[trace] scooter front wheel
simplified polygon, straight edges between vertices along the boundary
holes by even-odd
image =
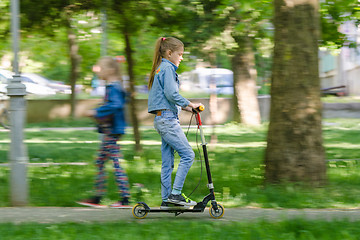
[[[221,218],[224,214],[225,210],[223,206],[221,204],[217,203],[216,204],[216,208],[217,208],[216,210],[212,204],[211,205],[209,209],[209,212],[211,217],[217,219]]]
[[[138,219],[142,219],[146,217],[148,213],[145,209],[146,209],[144,204],[139,203],[135,205],[132,210],[133,216]]]

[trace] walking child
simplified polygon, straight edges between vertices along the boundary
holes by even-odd
[[[154,122],[154,127],[160,135],[162,140],[161,151],[162,156],[161,183],[162,209],[170,208],[172,204],[187,206],[193,206],[197,203],[190,200],[181,192],[188,172],[193,162],[195,155],[180,125],[178,117],[181,109],[191,111],[202,105],[201,103],[193,103],[183,97],[179,93],[179,80],[176,71],[180,63],[183,59],[184,47],[183,43],[179,40],[173,37],[161,37],[156,42],[154,58],[148,86],[149,90],[148,107],[148,112],[155,115]],[[174,168],[174,150],[179,154],[180,160],[173,185],[171,176]]]
[[[125,98],[126,94],[121,85],[120,79],[121,79],[119,64],[112,57],[101,57],[93,69],[99,78],[106,81],[106,91],[104,101],[102,105],[90,113],[98,122],[98,131],[102,136],[102,140],[96,161],[97,173],[94,186],[95,192],[93,197],[77,202],[82,205],[95,207],[100,206],[101,200],[106,192],[106,174],[105,163],[110,159],[113,163],[115,178],[119,193],[119,201],[108,206],[112,208],[129,208],[129,200],[130,196],[128,178],[126,172],[121,166],[119,160],[122,157],[119,144],[117,142],[125,132],[126,123],[125,120]]]

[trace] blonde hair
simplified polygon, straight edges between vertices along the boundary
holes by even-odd
[[[155,74],[155,73],[157,69],[161,63],[163,57],[165,57],[166,51],[171,50],[172,52],[177,51],[183,48],[184,48],[184,44],[178,39],[173,37],[164,38],[166,37],[161,37],[157,39],[155,46],[155,51],[153,61],[152,69],[150,73],[149,83],[148,84],[148,88],[151,89],[154,80]]]
[[[103,67],[106,69],[112,69],[114,70],[114,74],[118,77],[120,81],[122,80],[122,76],[121,72],[120,65],[113,57],[107,56],[103,56],[105,57],[102,57],[98,60],[96,65]]]

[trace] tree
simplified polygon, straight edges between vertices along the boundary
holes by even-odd
[[[319,12],[318,0],[274,0],[275,14],[274,20],[275,30],[272,84],[271,89],[271,103],[270,122],[267,139],[267,145],[265,159],[265,180],[269,183],[278,183],[284,181],[307,182],[314,185],[323,184],[326,179],[326,166],[322,138],[321,115],[322,111],[320,97],[320,84],[318,66]]]
[[[120,30],[125,42],[125,52],[127,64],[127,71],[129,76],[130,104],[130,112],[134,135],[135,141],[135,151],[139,152],[142,148],[141,147],[140,139],[141,139],[139,128],[139,123],[137,113],[137,107],[135,95],[136,94],[135,89],[134,61],[133,54],[134,53],[133,46],[133,38],[139,35],[139,32],[142,27],[148,13],[149,2],[147,1],[116,0],[113,0],[110,4],[110,9],[112,9],[114,14],[113,17],[116,23],[117,29]]]
[[[79,12],[91,9],[96,9],[96,4],[100,4],[97,1],[81,0],[53,1],[23,0],[21,3],[21,12],[25,17],[23,23],[24,28],[30,31],[40,31],[49,35],[54,35],[54,32],[63,27],[66,29],[66,32],[68,44],[68,50],[70,62],[70,73],[69,80],[72,92],[70,97],[71,107],[71,117],[75,117],[76,99],[76,93],[75,89],[76,83],[79,77],[81,57],[79,53],[79,47],[77,41],[76,29],[72,26],[72,20],[74,15]]]
[[[234,73],[234,93],[233,97],[234,107],[234,120],[249,125],[259,125],[261,121],[257,96],[256,82],[257,78],[255,56],[257,50],[262,42],[260,38],[268,38],[267,34],[269,26],[269,19],[271,14],[271,8],[268,1],[247,1],[224,0],[220,1],[200,1],[201,3],[197,3],[194,14],[199,16],[196,19],[197,24],[202,28],[194,30],[190,36],[204,41],[201,42],[203,51],[207,53],[209,59],[211,60],[211,56],[216,56],[219,51],[227,51],[231,62],[231,67]],[[211,31],[207,31],[207,34],[203,34],[202,29],[206,30],[210,26]],[[198,9],[204,9],[202,15],[198,13]],[[200,32],[200,38],[196,33]]]
[[[78,6],[74,4],[69,4],[63,8],[63,14],[61,14],[67,34],[69,50],[70,66],[70,75],[69,77],[71,89],[71,100],[70,98],[71,104],[71,117],[73,118],[75,117],[76,99],[76,93],[75,88],[77,80],[79,76],[81,57],[79,54],[79,47],[77,41],[77,36],[72,25],[72,17]]]
[[[321,39],[321,45],[327,47],[338,48],[343,47],[344,43],[349,44],[349,40],[350,39],[346,39],[346,35],[340,32],[339,31],[339,26],[345,22],[350,21],[354,22],[358,26],[360,23],[360,8],[358,0],[326,0],[321,2],[321,7],[320,11],[321,17],[321,28],[322,32]],[[350,43],[351,44],[355,43]]]
[[[268,1],[232,1],[233,11],[231,14],[231,20],[227,27],[227,31],[229,31],[234,43],[233,47],[227,49],[231,56],[232,62],[232,69],[234,73],[234,94],[233,99],[234,103],[234,120],[238,120],[239,116],[241,122],[248,125],[259,125],[261,122],[260,112],[257,97],[257,91],[256,87],[257,83],[257,76],[255,58],[255,54],[261,42],[259,39],[266,38],[266,29],[269,28],[269,21],[271,9]]]

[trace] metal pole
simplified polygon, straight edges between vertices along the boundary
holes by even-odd
[[[19,73],[19,65],[18,61],[19,43],[19,0],[11,0],[11,26],[13,50],[14,54],[13,65],[13,70],[15,73],[7,88],[7,94],[10,98],[10,135],[11,141],[10,146],[9,159],[11,168],[10,175],[11,206],[25,206],[28,202],[28,193],[27,170],[28,157],[26,147],[23,142],[24,138],[23,128],[24,130],[26,111],[26,103],[24,97],[26,93],[25,85],[21,83],[21,77]]]

